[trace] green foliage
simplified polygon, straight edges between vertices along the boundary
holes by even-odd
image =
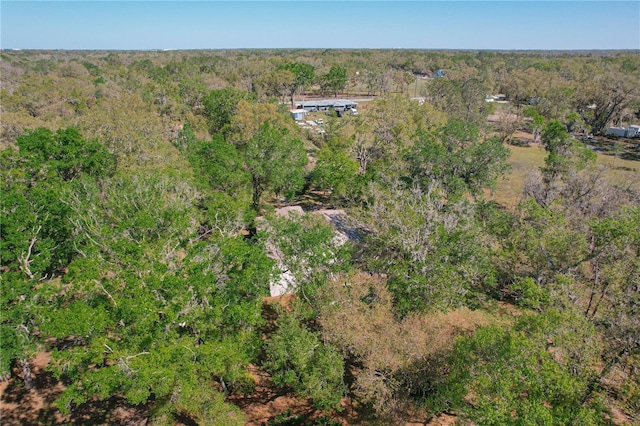
[[[202,100],[204,108],[204,113],[209,122],[209,131],[212,136],[219,133],[223,134],[227,131],[240,100],[246,100],[250,99],[250,94],[246,92],[237,90],[231,87],[225,87],[227,88],[210,91]]]
[[[351,158],[358,161],[360,168],[360,173],[370,178],[380,174],[390,177],[395,177],[406,172],[405,151],[413,145],[417,134],[421,133],[430,134],[446,122],[444,115],[436,110],[429,104],[420,105],[403,96],[395,95],[377,99],[368,105],[366,114],[354,119],[355,130],[348,148]],[[340,136],[329,132],[331,146],[336,148],[345,142],[339,140]],[[346,140],[346,135],[341,137]]]
[[[291,103],[293,104],[293,98],[296,92],[301,88],[303,88],[311,84],[315,79],[315,71],[313,66],[302,62],[293,62],[279,67],[279,69],[291,72],[295,77],[293,81],[288,84],[288,88],[291,99]]]
[[[328,91],[332,93],[337,96],[337,93],[341,91],[345,88],[348,78],[347,73],[347,69],[337,65],[333,65],[327,74],[323,75],[321,79],[320,85],[323,91]]]
[[[275,385],[290,387],[302,396],[312,398],[315,407],[325,410],[337,407],[346,390],[343,382],[344,364],[342,357],[332,346],[322,344],[316,335],[307,329],[294,314],[286,314],[280,318],[277,331],[267,343],[266,348],[267,359],[263,365],[272,375]]]
[[[52,182],[48,185],[43,184],[30,188],[23,183],[14,182],[3,190],[1,239],[0,246],[2,250],[2,264],[11,270],[24,272],[26,278],[37,279],[47,275],[56,275],[67,265],[73,256],[74,235],[71,222],[72,214],[69,208],[59,197],[64,185]]]
[[[445,408],[449,403],[460,408],[462,415],[475,423],[491,425],[520,424],[601,424],[601,408],[596,403],[584,404],[582,399],[587,389],[587,380],[582,376],[573,373],[571,367],[558,358],[567,355],[545,345],[535,334],[495,327],[486,327],[477,331],[473,337],[461,339],[455,347],[451,374],[438,397],[443,399],[431,402]],[[526,326],[526,322],[537,317],[525,317],[519,323]]]
[[[200,142],[197,137],[192,127],[189,123],[185,123],[182,128],[178,133],[173,143],[178,149],[183,150],[193,151]]]
[[[304,167],[307,163],[306,152],[302,143],[299,139],[290,137],[285,130],[272,127],[269,123],[265,123],[257,134],[247,143],[244,154],[246,169],[250,176],[253,195],[253,209],[258,210],[262,194],[267,190],[290,197],[304,186]]]
[[[525,215],[525,222],[520,229],[525,233],[519,241],[524,245],[523,249],[529,257],[529,261],[537,274],[547,271],[563,270],[577,259],[581,258],[587,249],[587,242],[584,235],[577,230],[568,227],[568,218],[561,212],[544,208],[536,203],[530,201],[522,203],[520,207]]]
[[[364,258],[370,270],[383,272],[389,274],[389,286],[395,297],[398,311],[403,315],[411,311],[423,311],[429,309],[446,309],[465,305],[470,306],[477,304],[494,284],[494,270],[489,261],[486,239],[475,221],[472,205],[465,201],[445,203],[445,195],[436,182],[424,189],[419,187],[405,188],[403,183],[395,182],[385,188],[380,185],[371,185],[367,194],[368,209],[362,218],[362,227],[367,230]]]
[[[485,103],[486,89],[482,81],[476,78],[468,78],[470,77],[457,80],[438,78],[430,80],[427,89],[430,100],[436,108],[448,114],[451,119],[479,125],[485,120],[489,113],[492,104]]]
[[[483,188],[491,188],[495,186],[496,181],[508,168],[506,161],[510,152],[496,139],[479,140],[478,129],[471,124],[453,121],[442,127],[436,136],[422,134],[407,154],[410,177],[426,188],[432,181],[439,181],[447,193],[454,197],[467,192],[477,196],[482,192]]]
[[[638,365],[640,365],[640,356],[634,356],[626,360],[625,365],[625,371],[629,371],[629,375],[625,379],[621,387],[621,398],[628,411],[637,417],[640,413],[640,374],[638,370]]]
[[[525,112],[525,116],[526,116],[531,118],[530,128],[532,133],[534,137],[534,142],[537,142],[541,135],[542,130],[545,126],[545,118],[540,114],[533,108],[528,108]]]
[[[56,309],[43,312],[40,328],[45,335],[76,343],[54,352],[56,374],[71,383],[58,402],[61,409],[94,397],[103,398],[119,393],[133,404],[144,403],[153,397],[158,414],[183,412],[205,423],[219,415],[238,420],[238,411],[225,405],[210,383],[219,382],[224,391],[246,388],[251,382],[243,368],[257,356],[260,341],[255,331],[263,322],[260,313],[261,297],[267,294],[273,262],[265,256],[262,248],[244,239],[216,233],[205,240],[193,237],[193,192],[187,185],[163,176],[116,176],[102,189],[83,181],[77,184],[68,202],[78,217],[77,229],[85,238],[79,249],[84,253],[69,265],[66,289],[55,296]],[[197,388],[210,389],[196,398],[192,393]]]
[[[64,194],[77,180],[101,178],[113,173],[115,166],[114,158],[96,141],[85,141],[75,128],[61,129],[54,133],[42,127],[17,138],[18,152],[7,150],[2,152],[3,185],[2,208],[0,219],[0,260],[3,266],[1,302],[6,309],[2,319],[2,360],[0,366],[0,375],[7,375],[11,361],[33,353],[36,347],[38,330],[33,317],[39,315],[39,311],[49,309],[46,292],[48,286],[38,286],[37,281],[59,276],[79,253],[77,247],[81,240],[74,226],[76,215],[68,203]]]
[[[3,320],[2,372],[7,372],[11,361],[33,351],[39,335],[53,337],[64,343],[54,354],[56,374],[70,383],[57,404],[64,410],[95,397],[106,398],[118,393],[135,405],[155,398],[158,417],[181,412],[210,425],[213,420],[228,425],[232,418],[241,422],[236,409],[231,409],[208,381],[218,381],[224,390],[245,389],[250,382],[243,367],[256,357],[259,341],[254,331],[261,323],[260,298],[267,293],[272,264],[261,248],[240,238],[228,238],[238,230],[238,213],[243,209],[221,191],[203,199],[207,225],[224,232],[195,237],[195,189],[171,176],[135,174],[113,176],[108,161],[112,159],[100,145],[85,143],[74,128],[54,133],[42,128],[19,138],[20,153],[3,152],[3,162],[7,162],[5,185],[9,197],[3,202],[3,263],[13,265],[11,273],[3,275],[2,303],[15,307]],[[194,162],[211,187],[232,193],[244,183],[227,183],[241,175],[242,158],[233,147],[218,138],[209,143],[199,143],[187,129],[183,134],[184,145],[201,162]],[[29,278],[66,269],[65,287],[37,287]],[[211,389],[194,399],[193,390],[202,388]],[[237,173],[229,176],[228,172],[235,163]],[[241,212],[239,223],[247,220]]]
[[[14,308],[3,320],[2,366],[6,369],[10,361],[33,349],[33,334],[52,337],[63,343],[54,353],[56,374],[71,383],[57,404],[63,410],[94,397],[106,398],[118,393],[134,404],[146,402],[154,394],[159,412],[184,412],[206,423],[226,413],[237,419],[237,411],[228,407],[206,381],[217,380],[228,390],[245,388],[249,381],[243,367],[255,358],[260,343],[254,331],[261,324],[260,297],[267,294],[272,265],[262,248],[240,238],[227,238],[228,233],[216,234],[216,238],[198,242],[189,238],[194,232],[193,189],[166,176],[128,176],[116,176],[98,183],[88,178],[77,179],[55,193],[66,220],[73,224],[73,249],[64,286],[35,286],[35,281],[21,280],[18,254],[16,271],[3,277],[2,300]],[[208,205],[212,223],[218,227],[217,203]],[[33,274],[40,272],[35,261],[28,263]],[[17,232],[3,235],[3,242],[13,239]],[[33,244],[32,254],[38,259],[38,244]],[[40,232],[50,228],[48,215]],[[212,389],[205,394],[198,391],[203,388]]]
[[[207,181],[207,187],[214,191],[218,191],[233,195],[237,194],[240,190],[248,185],[249,181],[249,177],[243,168],[243,158],[241,153],[237,150],[235,146],[226,142],[221,134],[214,136],[210,142],[199,142],[190,156],[191,163],[199,176]]]
[[[43,179],[52,173],[67,181],[77,178],[83,174],[98,177],[111,176],[115,171],[115,160],[101,144],[96,141],[86,141],[76,128],[70,127],[65,129],[59,129],[55,134],[46,128],[39,128],[23,135],[17,139],[16,144],[20,149],[20,153],[25,157],[27,162],[26,166],[30,171],[33,177],[37,179]]]
[[[585,167],[589,163],[595,162],[595,153],[585,148],[581,143],[572,140],[570,135],[566,132],[563,126],[557,121],[552,121],[545,126],[542,132],[542,144],[549,153],[545,161],[545,165],[542,169],[546,182],[551,182],[559,176],[566,173],[572,169],[579,170]]]
[[[311,174],[311,179],[315,186],[321,189],[330,190],[332,199],[338,199],[343,198],[350,199],[354,199],[358,198],[363,189],[363,179],[359,179],[358,166],[357,162],[349,158],[347,154],[341,151],[326,147],[317,152],[317,163]]]
[[[92,76],[97,75],[100,71],[99,67],[94,64],[94,63],[87,61],[80,62],[89,72]]]
[[[531,277],[526,277],[518,280],[509,286],[512,296],[517,304],[523,307],[531,309],[541,309],[547,306],[550,302],[551,298],[548,289],[546,289],[537,282]]]
[[[265,95],[276,98],[281,102],[284,103],[289,88],[292,84],[296,77],[294,73],[285,69],[277,69],[259,77],[256,81],[255,90],[259,92],[264,92]]]
[[[234,196],[219,192],[214,192],[202,198],[199,204],[202,213],[201,226],[203,236],[214,231],[227,236],[237,235],[242,230],[247,229],[253,224],[256,217],[256,211],[251,208],[246,197]]]
[[[97,248],[106,253],[115,253],[119,256],[125,256],[122,260],[144,254],[146,246],[168,239],[176,241],[194,225],[189,222],[189,214],[194,190],[185,183],[176,182],[174,177],[163,176],[158,173],[150,176],[140,175],[116,176],[98,186],[85,181],[78,182],[66,194],[69,205],[79,217],[75,224],[77,230],[84,235],[89,246]]]
[[[565,171],[565,158],[569,155],[571,145],[570,136],[559,122],[554,121],[547,124],[544,128],[542,134],[542,144],[549,153],[549,155],[545,160],[545,171],[548,173],[560,173]]]
[[[301,419],[299,415],[292,415],[290,410],[286,410],[285,412],[281,413],[270,419],[267,423],[268,426],[292,426],[297,425],[303,423],[303,419]]]
[[[227,143],[222,135],[218,134],[213,136],[211,141],[199,141],[190,126],[185,125],[178,135],[175,142],[178,147],[184,150],[196,175],[195,182],[203,189],[204,193],[199,201],[198,205],[204,217],[200,219],[204,235],[216,230],[225,235],[232,235],[245,228],[252,222],[256,213],[250,209],[248,199],[249,176],[244,169],[244,158],[241,152],[234,145]]]
[[[292,414],[290,409],[283,412],[268,420],[267,426],[341,426],[342,422],[330,418],[326,416],[320,416],[310,421],[304,417],[296,414]]]
[[[217,426],[241,426],[246,424],[246,416],[239,408],[231,404],[225,402],[225,394],[218,391],[208,381],[200,379],[187,383],[183,383],[179,393],[172,395],[174,399],[172,410],[167,410],[164,405],[151,411],[153,424],[174,424],[176,420],[174,416],[177,414],[185,415],[191,420],[198,424]]]
[[[32,335],[33,329],[31,325],[32,317],[37,310],[40,302],[35,294],[36,281],[28,280],[16,273],[6,272],[2,276],[0,291],[0,304],[3,308],[2,321],[0,325],[0,333],[2,337],[0,341],[0,377],[6,378],[10,374],[12,362],[33,356],[37,348],[37,339]]]

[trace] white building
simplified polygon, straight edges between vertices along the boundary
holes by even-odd
[[[295,121],[301,121],[305,120],[306,115],[307,111],[304,109],[291,109],[290,112]]]
[[[609,127],[606,132],[606,135],[613,135],[618,137],[622,137],[631,138],[640,137],[640,125],[632,125],[625,128],[621,127]]]

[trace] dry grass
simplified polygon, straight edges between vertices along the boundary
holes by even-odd
[[[506,176],[499,180],[496,188],[494,192],[490,194],[490,198],[503,205],[513,207],[518,204],[522,195],[524,178],[527,174],[543,165],[546,152],[540,147],[536,145],[526,147],[508,146],[512,153],[508,161],[511,166],[511,170]]]
[[[526,176],[543,165],[547,152],[536,143],[529,146],[508,146],[512,153],[509,162],[512,168],[505,177],[499,180],[496,189],[493,193],[488,193],[489,198],[509,207],[515,207],[521,199],[523,187],[523,182]],[[636,189],[640,189],[640,161],[625,160],[608,155],[598,153],[596,167],[605,167],[604,177],[615,185],[629,186]]]

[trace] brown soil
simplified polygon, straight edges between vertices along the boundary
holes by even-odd
[[[0,425],[69,424],[147,425],[148,406],[132,406],[122,399],[114,397],[104,401],[95,400],[73,408],[70,414],[64,415],[52,404],[66,387],[45,369],[51,358],[50,352],[41,352],[31,361],[32,375],[34,388],[28,391],[24,387],[20,369],[14,369],[12,377],[8,380],[0,382]],[[292,392],[275,387],[268,374],[255,365],[249,365],[249,371],[256,383],[255,391],[248,395],[231,395],[227,401],[236,405],[247,415],[247,426],[267,425],[268,420],[286,412],[306,422],[328,414],[314,409],[310,400],[297,397]],[[263,301],[263,315],[267,321],[264,332],[268,334],[270,328],[275,328],[275,320],[280,310],[290,310],[295,297],[292,293],[277,297],[266,297]],[[345,398],[343,404],[345,410],[333,414],[329,413],[331,418],[345,424],[350,424],[347,418],[355,412],[350,407],[350,401]],[[177,425],[190,423],[188,418],[182,423],[178,420]]]
[[[246,426],[260,426],[267,425],[268,420],[287,412],[291,418],[295,416],[308,422],[327,414],[314,409],[310,400],[297,397],[292,393],[275,387],[269,375],[256,366],[250,365],[249,370],[256,383],[255,391],[249,395],[232,395],[226,400],[241,408],[247,416]],[[347,420],[349,409],[339,413],[330,413],[329,417],[345,424],[350,424]],[[349,403],[346,397],[343,402],[344,406],[348,408]]]
[[[50,359],[50,354],[46,352],[41,352],[31,362],[34,381],[34,388],[29,391],[23,388],[21,381],[14,378],[0,382],[0,411],[2,415],[1,421],[2,425],[11,424],[34,424],[39,422],[58,423],[62,422],[62,416],[55,410],[49,410],[48,407],[51,403],[63,389],[62,384],[58,383],[54,378],[43,371]]]
[[[497,111],[493,114],[487,117],[487,121],[490,123],[498,123],[502,121],[503,120],[512,121],[516,121],[518,120],[518,116],[516,114],[504,112],[499,110],[500,111]]]
[[[458,421],[458,417],[453,415],[447,414],[443,414],[433,419],[426,425],[431,426],[451,426],[456,425]]]
[[[52,357],[49,352],[40,352],[32,362],[34,388],[28,391],[24,388],[22,377],[18,377],[18,369],[11,379],[0,382],[0,425],[5,426],[15,425],[60,424],[96,425],[100,424],[119,425],[147,425],[148,406],[132,406],[122,399],[114,397],[104,401],[92,401],[74,408],[66,417],[52,404],[64,389],[64,385],[44,369]],[[274,386],[268,374],[251,364],[249,371],[256,381],[256,391],[249,395],[232,395],[227,401],[240,407],[247,416],[247,426],[267,425],[267,420],[288,411],[291,415],[310,421],[325,414],[314,409],[310,400],[303,399]],[[347,425],[347,420],[340,420],[340,416],[330,416]]]
[[[630,417],[625,414],[619,407],[613,405],[608,408],[610,408],[611,416],[611,420],[614,425],[632,425],[633,423]]]
[[[296,297],[293,293],[288,293],[280,296],[268,297],[263,297],[262,302],[263,300],[263,315],[265,309],[270,308],[274,308],[278,305],[287,311],[291,311],[291,305]],[[265,318],[268,320],[270,318]]]
[[[95,400],[74,407],[68,415],[64,415],[52,404],[65,388],[63,384],[54,378],[52,374],[44,370],[51,358],[51,354],[47,352],[40,352],[31,362],[33,387],[30,391],[24,388],[20,369],[15,369],[11,379],[0,382],[0,422],[1,426],[18,425],[31,425],[76,424],[81,425],[92,424],[147,425],[147,406],[132,406],[122,399],[115,397],[102,401]]]

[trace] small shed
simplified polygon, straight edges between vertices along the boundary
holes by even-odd
[[[294,119],[294,120],[299,121],[305,120],[306,115],[307,111],[304,109],[293,109],[289,111]]]

